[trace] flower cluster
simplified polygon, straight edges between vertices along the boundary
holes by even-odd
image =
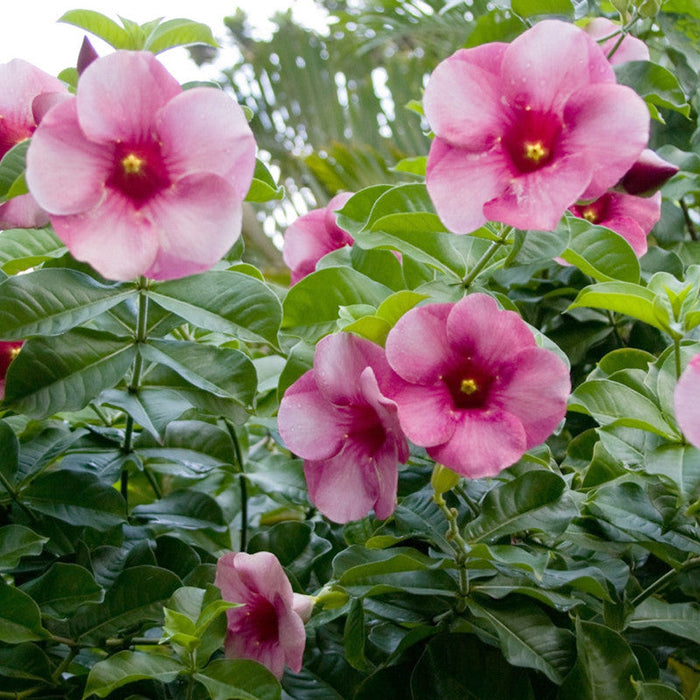
[[[342,523],[364,516],[373,506],[377,516],[384,519],[393,511],[396,497],[397,465],[408,457],[404,435],[440,463],[467,477],[493,476],[519,459],[527,450],[545,440],[564,417],[570,384],[567,366],[554,352],[538,347],[531,331],[516,312],[500,310],[492,297],[477,292],[454,304],[428,304],[412,309],[402,317],[388,335],[385,351],[367,340],[346,334],[325,337],[317,346],[313,367],[288,389],[280,405],[278,421],[281,436],[289,448],[303,458],[311,500],[331,519]]]

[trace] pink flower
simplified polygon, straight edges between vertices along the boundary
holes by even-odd
[[[594,224],[604,226],[621,235],[630,245],[639,258],[647,251],[647,235],[659,219],[661,212],[661,193],[659,192],[649,198],[643,198],[619,192],[609,191],[597,199],[587,204],[574,205],[569,209],[577,216],[587,220]]]
[[[676,419],[688,442],[700,449],[700,352],[692,358],[678,380],[674,394],[674,400]]]
[[[353,243],[353,238],[336,224],[336,211],[342,208],[352,195],[352,193],[341,193],[332,198],[326,207],[309,211],[307,214],[301,216],[287,228],[284,236],[283,251],[284,262],[291,269],[291,283],[293,284],[314,271],[317,263],[321,258],[332,251]]]
[[[346,522],[364,517],[373,507],[378,518],[386,518],[394,511],[397,496],[397,463],[408,459],[408,446],[398,421],[396,404],[385,396],[400,381],[388,365],[382,348],[366,339],[345,333],[324,337],[316,346],[313,369],[305,373],[286,392],[280,404],[278,420],[279,431],[289,449],[304,459],[304,467],[310,498],[322,513],[335,522]]]
[[[469,233],[491,219],[524,229],[554,230],[565,210],[579,199],[595,199],[616,183],[634,163],[648,141],[649,115],[644,101],[630,88],[616,84],[613,69],[593,39],[577,26],[549,19],[529,29],[510,44],[492,43],[457,52],[437,66],[427,86],[424,101],[425,113],[435,134],[428,159],[426,180],[429,193],[439,216],[455,233]]]
[[[628,193],[634,195],[647,195],[657,190],[669,179],[678,172],[679,168],[663,159],[650,149],[645,149],[639,158],[621,180],[618,186]]]
[[[10,364],[17,355],[23,342],[16,342],[0,341],[0,400],[3,400],[5,389],[5,377]]]
[[[585,26],[584,31],[597,41],[605,37],[611,37],[599,44],[606,57],[619,42],[621,26],[606,18],[600,17],[592,20]],[[645,42],[627,34],[610,58],[610,63],[614,65],[623,63],[628,61],[649,60],[649,52]]]
[[[157,279],[172,279],[206,270],[218,261],[240,235],[242,203],[252,180],[255,157],[255,141],[240,107],[223,92],[213,88],[195,88],[185,92],[150,52],[119,51],[93,61],[81,75],[76,96],[50,109],[35,133],[27,155],[27,183],[40,205],[48,211],[56,233],[76,258],[87,262],[108,279],[127,280],[142,275]]]
[[[416,444],[426,447],[429,455],[439,463],[467,477],[492,476],[515,462],[529,449],[545,440],[564,417],[570,384],[567,366],[557,355],[536,345],[532,332],[517,313],[499,309],[494,299],[485,294],[474,293],[454,304],[442,303],[419,306],[407,312],[389,333],[386,348],[388,363],[406,383],[390,395],[397,404],[400,423],[407,437]]]
[[[226,553],[217,562],[215,584],[221,591],[223,600],[242,604],[238,607],[227,610],[228,633],[225,643],[225,657],[234,659],[239,658],[252,659],[266,666],[277,678],[281,678],[286,665],[297,673],[301,668],[306,638],[304,625],[310,616],[313,606],[313,599],[309,596],[294,593],[290,583],[278,559],[269,552],[250,553]]]
[[[32,136],[42,115],[42,101],[51,95],[67,95],[67,89],[62,82],[23,60],[15,59],[0,66],[0,159],[14,146]],[[12,198],[0,206],[0,229],[16,228],[31,228],[46,225],[49,220],[48,216],[38,205],[29,193]]]

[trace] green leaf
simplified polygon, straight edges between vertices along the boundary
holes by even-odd
[[[193,385],[222,398],[234,400],[244,407],[251,408],[257,384],[256,370],[250,359],[240,351],[185,341],[151,339],[148,343],[140,346],[139,350],[144,359],[168,366]]]
[[[98,12],[90,10],[72,10],[63,14],[57,21],[76,26],[97,36],[116,49],[137,49],[142,47],[133,46],[129,33],[115,22],[104,15]]]
[[[227,530],[227,524],[220,506],[211,496],[197,491],[189,490],[182,490],[173,492],[151,504],[136,506],[132,511],[132,516],[146,521],[155,526],[165,527],[169,529],[188,529],[192,530],[211,529],[221,533]]]
[[[147,35],[143,48],[157,54],[173,47],[197,44],[206,44],[217,48],[218,44],[214,38],[210,29],[207,25],[182,18],[178,18],[158,23],[152,31]]]
[[[58,258],[65,254],[67,249],[63,243],[49,227],[39,229],[11,229],[3,231],[0,237],[0,268],[9,274],[15,274],[50,259]]]
[[[14,569],[24,556],[35,556],[41,554],[44,544],[49,541],[47,537],[42,537],[23,525],[15,524],[9,524],[0,528],[0,571]]]
[[[281,696],[281,688],[276,678],[263,666],[254,661],[240,659],[236,660],[220,659],[212,661],[205,669],[193,676],[204,685],[209,693],[212,700],[229,700],[233,698],[243,700],[278,700]]]
[[[603,309],[624,314],[642,321],[663,331],[667,329],[654,313],[654,302],[657,296],[646,288],[639,285],[627,282],[604,282],[586,287],[579,294],[569,309],[582,307]]]
[[[680,440],[680,435],[668,424],[659,408],[648,398],[634,389],[619,382],[606,379],[586,381],[577,387],[570,398],[569,409],[585,413],[591,416],[602,426],[609,426],[619,425],[637,428],[652,432],[673,441]]]
[[[80,565],[55,562],[46,573],[39,577],[32,579],[21,587],[23,591],[32,597],[44,614],[60,618],[73,613],[82,603],[101,600],[102,590],[88,570]]]
[[[642,673],[634,654],[623,637],[613,630],[603,625],[576,619],[576,633],[577,659],[576,664],[562,685],[559,697],[563,700],[607,700],[611,698],[622,700],[634,700],[636,693],[633,686],[632,679],[642,680]]]
[[[665,631],[671,634],[688,639],[700,646],[700,605],[692,602],[678,603],[671,603],[655,597],[649,597],[639,604],[627,620],[628,626],[636,629],[654,627]]]
[[[488,492],[484,498],[480,515],[466,525],[463,536],[470,543],[493,540],[504,535],[530,529],[541,530],[550,534],[561,533],[578,511],[567,497],[562,498],[565,488],[565,482],[556,474],[542,470],[536,470],[525,473],[513,480],[497,486]]]
[[[257,342],[263,341],[277,348],[277,333],[280,325],[281,311],[279,300],[267,285],[248,275],[232,271],[223,270],[209,272],[155,285],[149,291],[149,297],[162,307],[178,315],[193,324],[205,329],[229,334],[242,339]]]
[[[92,527],[98,530],[105,530],[123,523],[126,519],[126,505],[120,493],[110,486],[102,483],[96,475],[88,472],[79,472],[67,470],[45,472],[36,477],[22,493],[22,500],[29,508],[76,526]]]
[[[255,169],[251,185],[245,199],[250,202],[263,202],[280,199],[284,196],[284,188],[276,184],[272,175],[265,164],[261,160],[256,159]]]
[[[692,446],[686,445],[663,445],[647,453],[644,466],[646,471],[651,474],[659,474],[665,476],[675,483],[684,502],[691,502],[700,496],[700,450]]]
[[[389,288],[374,281],[354,270],[344,267],[333,267],[318,270],[302,279],[289,290],[283,305],[284,311],[282,328],[285,332],[313,343],[323,336],[337,330],[337,321],[340,308],[357,304],[366,304],[376,307],[393,292]]]
[[[690,113],[690,106],[687,102],[682,88],[676,77],[667,69],[657,64],[647,61],[629,61],[613,66],[619,84],[630,86],[645,99],[648,104],[677,111],[687,117]]]
[[[632,682],[637,694],[635,700],[683,700],[683,696],[677,691],[670,686],[655,682],[650,682],[644,683]]]
[[[124,377],[136,354],[132,338],[120,338],[101,332],[84,329],[75,329],[57,337],[29,339],[23,346],[22,351],[9,367],[4,401],[16,411],[40,419],[61,411],[80,410],[103,390],[113,386]]]
[[[83,696],[85,698],[94,694],[101,698],[106,697],[115,690],[125,685],[141,680],[154,679],[162,683],[169,683],[176,679],[178,674],[186,670],[180,661],[159,654],[145,653],[141,651],[129,651],[125,650],[95,664],[90,671]]]
[[[6,421],[0,421],[0,473],[3,478],[0,482],[0,492],[5,490],[5,480],[9,485],[14,485],[17,472],[19,468],[19,442],[14,432],[10,426]]]
[[[46,630],[42,627],[40,610],[36,603],[25,593],[7,584],[0,577],[0,641],[5,643],[16,644],[44,639],[47,635]]]
[[[127,568],[121,572],[101,604],[86,606],[73,616],[70,622],[72,635],[84,645],[101,645],[106,638],[131,629],[141,629],[143,625],[162,621],[162,606],[181,584],[179,578],[171,572],[157,567],[144,565]]]
[[[574,661],[573,636],[570,631],[555,626],[551,620],[536,604],[520,599],[508,598],[502,601],[493,601],[480,597],[478,601],[474,598],[467,599],[468,608],[473,615],[488,622],[498,636],[504,656],[513,665],[537,669],[543,673],[552,681],[559,684],[572,667]]]
[[[511,5],[513,12],[521,17],[526,18],[543,15],[572,18],[574,13],[574,8],[570,0],[512,0]]]
[[[361,600],[354,598],[351,603],[350,610],[346,619],[343,636],[343,645],[346,659],[351,666],[356,669],[362,671],[369,671],[374,667],[370,664],[365,655],[365,644],[367,633],[365,626],[363,606]]]
[[[103,285],[84,273],[74,270],[56,268],[38,270],[8,279],[0,285],[0,324],[2,338],[6,340],[20,340],[36,335],[58,335],[95,317],[128,298],[137,296],[135,286],[130,284]]]
[[[29,146],[29,139],[26,139],[13,146],[5,153],[0,161],[0,200],[5,198],[15,182],[24,173],[25,167],[26,152]]]
[[[0,677],[23,679],[34,681],[51,682],[51,665],[48,657],[38,646],[29,642],[10,647],[0,648]]]
[[[620,235],[604,227],[591,225],[585,220],[575,217],[569,217],[571,236],[568,247],[561,255],[567,262],[576,266],[583,272],[600,282],[618,280],[637,284],[640,277],[640,267],[638,259],[628,242]]]

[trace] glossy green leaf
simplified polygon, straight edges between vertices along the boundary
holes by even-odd
[[[92,695],[103,698],[122,686],[141,680],[154,679],[164,683],[172,682],[186,668],[180,661],[160,654],[147,653],[140,651],[123,650],[108,658],[95,664],[90,671],[85,688],[84,697]]]
[[[22,586],[21,590],[30,595],[39,606],[43,614],[60,618],[72,614],[83,602],[98,601],[102,598],[102,589],[88,570],[80,565],[55,562],[45,574],[31,580]]]
[[[386,298],[391,295],[392,290],[351,269],[340,267],[333,267],[318,270],[302,279],[289,290],[283,305],[284,311],[282,329],[291,335],[313,342],[337,329],[337,321],[340,308],[357,304],[366,304],[376,307]]]
[[[187,530],[211,529],[223,533],[228,527],[220,506],[211,496],[197,491],[183,490],[173,492],[151,504],[136,506],[132,511],[132,517],[145,520],[154,526],[158,526],[175,529],[180,528]]]
[[[674,635],[690,640],[696,644],[700,645],[700,605],[691,602],[681,603],[673,603],[654,597],[648,597],[642,603],[638,605],[627,620],[629,627],[640,629],[651,627],[657,628]]]
[[[637,693],[635,700],[683,700],[683,696],[677,691],[668,685],[660,683],[648,682],[643,683],[633,682],[633,685]]]
[[[659,107],[672,109],[688,116],[690,111],[690,107],[687,102],[683,90],[674,74],[667,69],[655,63],[647,61],[628,61],[614,66],[617,83],[630,86],[650,104]]]
[[[478,517],[468,523],[464,530],[464,538],[471,543],[487,541],[523,530],[534,529],[553,534],[563,531],[578,511],[571,501],[564,497],[565,482],[554,473],[542,470],[535,470],[522,475],[513,480],[497,486],[486,494]]]
[[[57,21],[76,26],[97,36],[116,49],[139,49],[143,47],[134,45],[128,32],[111,19],[100,13],[92,10],[72,10],[63,14]]]
[[[569,18],[573,17],[574,12],[574,8],[570,0],[513,0],[511,6],[514,12],[519,16],[524,18],[543,15],[564,17]]]
[[[0,473],[3,477],[0,480],[0,493],[6,491],[5,481],[10,485],[14,484],[16,475],[19,468],[19,442],[14,432],[10,426],[6,421],[0,421]]]
[[[56,268],[36,270],[30,273],[10,278],[0,285],[0,324],[2,338],[6,340],[20,340],[36,335],[58,335],[95,317],[119,303],[137,294],[135,287],[130,284],[102,285],[84,273],[74,270]]]
[[[280,301],[267,285],[248,275],[228,270],[218,270],[154,285],[149,291],[149,297],[162,307],[178,315],[193,324],[205,329],[225,333],[255,342],[264,342],[276,347],[281,315]]]
[[[365,644],[367,632],[365,628],[364,613],[361,600],[356,598],[352,600],[350,610],[346,619],[343,636],[345,656],[349,663],[356,669],[363,671],[371,670],[372,666],[368,661],[365,655]]]
[[[272,175],[265,164],[261,160],[256,159],[255,169],[250,188],[246,196],[246,201],[253,202],[264,202],[272,200],[281,199],[284,195],[284,188],[276,184]]]
[[[193,676],[205,686],[212,700],[229,700],[233,698],[244,700],[278,700],[281,696],[281,689],[277,680],[265,667],[254,661],[239,659],[234,660],[224,659],[213,660],[206,668]]]
[[[215,47],[219,45],[214,38],[210,29],[207,25],[187,19],[177,18],[158,23],[155,27],[147,36],[143,48],[156,54],[174,47],[196,44],[206,44]]]
[[[22,499],[29,508],[76,526],[83,526],[103,530],[122,524],[126,518],[126,505],[119,492],[110,486],[103,483],[93,473],[62,470],[45,472],[36,477],[22,493]]]
[[[527,601],[508,598],[502,601],[491,601],[481,597],[477,600],[468,598],[467,603],[470,612],[478,618],[487,621],[498,636],[503,654],[512,665],[538,669],[555,683],[560,683],[571,668],[574,662],[574,638],[569,630],[557,627],[545,613],[535,604]]]
[[[677,445],[663,445],[654,450],[647,453],[645,461],[645,469],[648,473],[663,475],[674,482],[682,499],[686,502],[690,502],[700,497],[700,450],[692,446],[679,444]]]
[[[26,642],[9,647],[0,648],[0,677],[22,679],[33,681],[51,682],[51,664],[48,657],[37,645],[30,642]]]
[[[30,141],[26,139],[14,145],[8,150],[4,154],[0,160],[0,200],[5,198],[12,186],[23,173],[25,169],[25,162],[26,154]]]
[[[60,257],[65,254],[67,249],[63,243],[49,227],[39,229],[11,229],[3,231],[0,237],[0,268],[9,274],[14,274],[40,264],[47,260]]]
[[[194,386],[225,399],[235,400],[244,407],[251,407],[257,384],[257,378],[254,366],[248,357],[238,350],[216,347],[188,341],[183,341],[153,339],[141,346],[139,350],[144,359],[164,364],[172,369]]]
[[[7,571],[15,568],[23,556],[35,556],[41,554],[45,543],[49,541],[47,537],[42,537],[27,527],[17,524],[8,524],[0,528],[0,571]]]
[[[72,635],[84,645],[99,645],[107,638],[127,629],[131,630],[149,623],[162,621],[162,607],[165,602],[181,584],[179,578],[171,572],[157,567],[144,565],[128,568],[121,572],[101,604],[86,606],[73,616],[70,622]]]
[[[41,617],[39,608],[29,595],[6,583],[0,577],[0,641],[11,644],[19,644],[25,642],[40,640],[46,637],[47,633],[41,623]]]
[[[642,674],[638,663],[628,644],[623,637],[613,630],[601,624],[576,619],[576,630],[577,661],[575,666],[562,685],[559,697],[563,700],[607,700],[613,698],[623,700],[634,700],[636,695],[632,679],[642,680]]]
[[[14,410],[35,418],[42,418],[61,411],[79,410],[103,390],[113,386],[124,377],[135,356],[136,350],[131,337],[120,338],[88,329],[74,329],[57,337],[31,339],[24,344],[21,352],[8,369],[5,400]]]

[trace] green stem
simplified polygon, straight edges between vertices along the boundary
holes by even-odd
[[[0,470],[0,482],[11,498],[28,516],[35,523],[38,519],[32,511],[24,504],[19,500],[18,493],[13,487],[2,472]]]
[[[698,237],[696,229],[689,212],[688,206],[684,199],[680,197],[679,201],[684,217],[686,227],[690,236],[693,241],[697,241]]]
[[[651,584],[631,601],[631,604],[636,607],[646,599],[663,588],[678,574],[689,569],[700,567],[700,557],[695,557],[688,560],[678,569],[671,569]]]
[[[228,419],[224,419],[224,421],[233,444],[235,456],[239,469],[240,506],[241,514],[240,539],[239,548],[241,552],[245,552],[247,547],[248,530],[247,483],[241,448],[234,425]]]
[[[161,499],[162,495],[159,485],[156,479],[151,470],[144,467],[144,473],[157,499]]]
[[[680,378],[681,372],[681,338],[674,335],[673,339],[674,349],[675,368],[676,374],[676,379]]]
[[[608,53],[606,57],[609,61],[616,52],[619,48],[621,44],[624,40],[627,34],[625,32],[621,32],[619,37],[612,49]]]
[[[58,683],[60,680],[63,673],[68,667],[77,654],[78,652],[77,647],[71,647],[68,652],[66,656],[53,673],[52,676],[54,683]]]
[[[506,243],[512,229],[512,227],[505,227],[500,233],[497,240],[492,241],[489,247],[462,281],[462,285],[466,290],[476,278],[483,270],[490,261],[499,248]]]

